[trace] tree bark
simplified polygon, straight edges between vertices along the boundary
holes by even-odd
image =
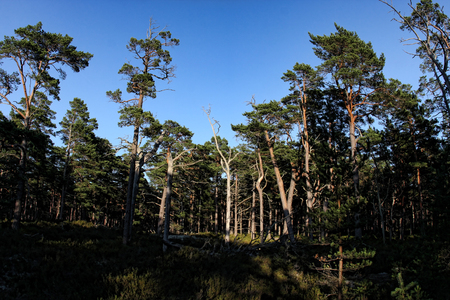
[[[227,183],[226,190],[227,188],[226,205],[226,211],[225,220],[226,218],[225,227],[225,243],[228,244],[230,240],[231,210],[231,176],[228,164],[225,170],[227,178]]]
[[[130,215],[129,237],[131,240],[131,233],[132,225],[134,218],[134,211],[137,194],[139,190],[139,182],[141,174],[141,167],[143,164],[143,160],[142,153],[139,153],[139,160],[135,161],[135,166],[133,182],[132,196],[131,201],[132,199]]]
[[[297,173],[296,169],[292,164],[291,172],[291,176],[289,188],[288,190],[287,201],[289,213],[290,216],[294,215],[293,214],[292,207],[295,190],[296,182],[296,173]],[[293,222],[292,217],[290,223],[291,227],[293,227]],[[287,232],[287,230],[284,231]]]
[[[215,189],[215,195],[214,199],[215,203],[215,214],[214,227],[214,231],[217,235],[218,231],[219,211],[218,194],[218,186],[216,186]]]
[[[173,160],[171,154],[169,150],[167,157],[167,162],[168,166],[167,175],[166,197],[165,217],[165,221],[163,240],[167,242],[169,241],[168,239],[170,228],[170,217],[171,195],[172,191],[173,169]],[[168,249],[167,248],[166,244],[163,244],[163,250],[164,252]]]
[[[13,220],[12,225],[12,229],[18,230],[20,226],[22,210],[22,204],[23,198],[25,194],[25,187],[28,181],[26,173],[27,161],[27,150],[28,140],[25,135],[22,140],[21,145],[13,145],[13,147],[19,148],[21,153],[20,157],[18,175],[19,175],[18,186],[15,203]],[[24,121],[24,129],[30,129],[30,123],[29,110],[27,110],[26,115]]]
[[[307,197],[306,201],[307,209],[307,214],[306,227],[308,234],[309,237],[312,241],[313,237],[313,233],[311,228],[312,220],[312,214],[314,206],[315,199],[314,198],[312,188],[310,177],[310,170],[309,165],[310,155],[310,151],[309,144],[306,137],[304,142],[305,152],[304,156],[305,164],[305,174],[304,174],[306,181],[306,191]]]
[[[359,168],[357,160],[357,155],[356,151],[357,145],[357,141],[355,133],[355,126],[356,128],[355,122],[356,118],[351,112],[349,115],[350,119],[349,124],[350,135],[351,153],[352,173],[354,188],[354,194],[357,204],[361,203],[360,202],[359,195]],[[362,231],[360,221],[360,217],[359,206],[358,211],[354,214],[355,224],[355,237],[361,239],[362,237]]]
[[[256,195],[255,191],[256,187],[256,182],[253,182],[252,196],[251,213],[251,219],[250,226],[251,238],[252,242],[255,238],[256,236],[256,229],[255,218],[256,212],[255,214],[256,204]]]
[[[266,141],[268,145],[270,154],[276,177],[277,183],[279,189],[282,207],[284,215],[284,222],[288,232],[287,233],[291,242],[294,243],[295,239],[291,224],[291,219],[290,215],[283,182],[278,166],[276,160],[273,149],[273,146],[271,142],[267,131],[265,131],[265,135]]]
[[[259,149],[258,147],[257,151],[259,167],[258,168],[259,177],[257,181],[256,186],[258,192],[260,207],[260,238],[262,244],[264,241],[264,205],[263,192],[263,188],[261,187],[261,183],[264,178],[264,171],[263,167],[261,154]]]
[[[21,220],[22,201],[25,193],[25,187],[27,179],[26,174],[26,167],[27,155],[26,151],[27,147],[27,139],[23,138],[21,145],[17,145],[21,153],[20,157],[18,175],[19,175],[18,186],[15,203],[13,220],[12,225],[12,229],[17,230],[19,229]]]
[[[166,197],[167,189],[168,188],[164,187],[163,192],[161,199],[161,201],[158,218],[157,231],[157,235],[159,235],[160,236],[163,230],[164,222],[164,216],[166,201]],[[167,176],[165,181],[167,187]]]
[[[221,158],[220,162],[223,170],[226,174],[227,180],[226,190],[227,194],[226,198],[225,227],[225,242],[228,246],[230,239],[230,235],[231,213],[231,179],[230,164],[233,159],[238,155],[236,154],[233,158],[230,151],[228,159],[226,159],[219,146],[216,133],[213,122],[211,120],[210,115],[210,111],[204,110],[207,115],[210,124],[212,129],[216,148]]]
[[[234,214],[234,220],[235,218],[234,225],[234,235],[237,236],[238,234],[238,223],[239,225],[238,216],[238,176],[239,175],[235,174],[235,193]]]
[[[67,146],[65,160],[63,174],[63,179],[60,204],[58,216],[59,221],[64,219],[65,200],[66,196],[67,184],[67,172],[68,166],[70,162],[70,154],[71,150],[70,145],[71,147],[72,131],[72,127],[70,127],[69,133],[68,144]]]
[[[139,188],[139,184],[140,170],[143,164],[145,164],[151,157],[155,155],[158,149],[161,144],[166,133],[165,131],[162,132],[153,146],[153,148],[150,152],[145,154],[141,153],[140,157],[137,157],[138,148],[139,127],[137,127],[137,132],[135,129],[135,134],[133,139],[132,156],[130,163],[130,171],[128,184],[126,208],[124,220],[123,243],[126,246],[131,239],[132,225],[135,202],[138,192]]]
[[[134,209],[133,204],[133,199],[132,199],[134,183],[135,175],[136,167],[135,169],[136,162],[138,145],[139,133],[139,125],[135,125],[134,129],[134,133],[132,146],[131,150],[130,163],[129,173],[127,194],[125,216],[124,221],[123,242],[124,246],[128,244],[131,238],[132,223],[133,221],[131,215]],[[142,102],[140,98],[139,104],[140,104],[139,108],[142,108]]]

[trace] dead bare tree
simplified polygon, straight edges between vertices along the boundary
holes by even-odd
[[[220,125],[217,121],[210,117],[211,111],[210,107],[207,109],[203,108],[203,110],[207,116],[212,129],[216,148],[221,158],[220,162],[222,168],[226,175],[227,181],[226,211],[225,220],[226,218],[225,227],[225,242],[228,246],[230,240],[231,216],[231,178],[230,163],[241,153],[239,152],[233,154],[231,147],[229,150],[226,158],[224,153],[225,152],[221,150],[218,142],[217,135],[220,129]],[[217,126],[217,129],[214,127]]]

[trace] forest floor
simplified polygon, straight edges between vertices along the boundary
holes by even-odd
[[[23,223],[19,232],[7,228],[4,221],[0,233],[0,299],[185,299],[337,299],[337,277],[335,272],[319,270],[324,266],[320,259],[333,251],[331,246],[308,242],[301,238],[295,246],[273,242],[261,247],[253,243],[249,245],[249,237],[238,237],[226,248],[221,241],[221,237],[211,234],[196,235],[201,238],[175,242],[186,244],[179,250],[174,248],[163,254],[161,237],[137,232],[129,246],[122,245],[121,232],[118,230],[95,226],[85,222],[73,222],[53,223],[43,222]],[[450,280],[450,250],[448,241],[437,241],[430,237],[426,238],[412,237],[405,241],[393,241],[384,245],[375,239],[363,241],[364,245],[376,251],[371,266],[354,272],[344,273],[345,281],[343,291],[344,299],[450,299],[447,291]]]

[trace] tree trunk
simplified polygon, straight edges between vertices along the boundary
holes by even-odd
[[[314,198],[312,189],[310,173],[310,152],[309,137],[307,115],[307,97],[305,92],[307,87],[305,78],[303,80],[303,85],[301,101],[301,107],[303,126],[302,143],[304,147],[304,158],[305,170],[303,176],[305,177],[306,185],[306,191],[307,197],[306,201],[307,207],[306,230],[310,239],[313,240],[313,233],[311,229],[312,219],[312,215],[314,202]]]
[[[215,195],[214,199],[215,203],[215,214],[214,227],[214,231],[217,235],[218,231],[219,220],[219,211],[218,194],[218,186],[216,186],[215,189]]]
[[[72,123],[69,130],[65,159],[63,174],[62,190],[59,210],[58,217],[59,220],[63,220],[64,218],[65,200],[66,196],[67,184],[67,171],[70,161],[71,148],[72,138]]]
[[[257,150],[259,167],[258,169],[259,177],[256,183],[256,187],[258,192],[260,207],[260,240],[262,244],[264,241],[264,205],[263,192],[263,188],[261,187],[261,183],[264,178],[264,171],[263,167],[261,154],[259,148]]]
[[[197,228],[196,232],[199,233],[201,232],[201,227],[202,211],[202,205],[201,201],[202,199],[201,194],[201,190],[198,199],[198,213],[197,224]]]
[[[291,242],[294,243],[295,239],[291,224],[291,219],[290,215],[283,182],[278,166],[276,160],[273,149],[273,146],[271,142],[267,131],[265,131],[265,135],[266,141],[268,145],[271,158],[275,173],[280,194],[281,202],[284,215],[284,222],[288,232],[287,233]]]
[[[324,214],[325,212],[325,215],[328,210],[328,199],[325,199],[323,202],[323,207],[322,207]],[[321,233],[322,241],[324,241],[326,235],[325,231],[325,227],[324,225],[321,229]],[[322,219],[322,223],[323,225],[327,221],[324,219]]]
[[[226,186],[227,191],[226,202],[225,223],[225,243],[228,244],[230,240],[231,220],[231,174],[228,165],[225,169],[226,174],[227,178],[227,188]]]
[[[240,209],[239,210],[239,232],[242,236],[243,232],[243,212],[242,208]]]
[[[425,235],[425,226],[424,222],[423,205],[423,199],[421,181],[420,168],[418,167],[416,168],[417,176],[416,174],[417,180],[416,179],[417,184],[417,188],[419,196],[419,222],[420,230],[422,235]],[[409,123],[410,128],[410,133],[413,140],[414,148],[414,157],[416,162],[418,163],[417,146],[416,135],[415,137],[413,126],[414,125],[412,120],[410,120]]]
[[[139,147],[138,143],[139,133],[139,126],[135,126],[135,132],[133,140],[132,152],[130,162],[130,171],[128,184],[127,197],[126,209],[125,214],[124,221],[123,244],[126,245],[131,239],[131,235],[135,202],[139,189],[139,184],[140,170],[143,164],[145,164],[157,151],[166,133],[165,131],[162,132],[153,146],[153,148],[150,152],[145,154],[141,153],[139,158],[137,155]]]
[[[223,170],[226,174],[227,178],[227,186],[226,190],[227,194],[226,200],[225,231],[225,242],[228,246],[230,239],[230,235],[231,213],[231,182],[230,164],[233,159],[238,155],[236,154],[232,159],[231,154],[231,150],[227,160],[221,151],[218,143],[217,136],[215,129],[210,117],[210,111],[204,110],[207,115],[210,124],[212,129],[216,148],[221,158],[220,162]]]
[[[311,228],[312,220],[312,214],[314,206],[314,199],[310,177],[309,161],[310,157],[309,152],[309,145],[306,141],[305,144],[305,152],[304,156],[305,162],[305,168],[306,188],[307,200],[306,198],[307,211],[306,228],[309,237],[312,241],[313,237],[313,232]]]
[[[356,117],[350,114],[350,119],[349,126],[350,134],[351,154],[352,172],[354,187],[354,195],[358,205],[360,201],[359,196],[359,168],[357,160],[357,152],[356,154],[357,146],[357,141],[355,133],[355,121]],[[358,206],[358,211],[354,214],[355,224],[355,237],[360,239],[362,236],[362,231],[360,221],[360,212]]]
[[[291,176],[289,188],[287,197],[287,201],[289,213],[290,216],[292,216],[292,207],[295,190],[296,182],[296,176],[297,172],[296,168],[292,165],[291,170]],[[291,217],[291,228],[293,225],[293,221]]]
[[[375,156],[372,155],[373,160],[376,168],[375,176],[375,181],[377,193],[378,206],[380,217],[381,228],[382,232],[383,244],[387,243],[386,242],[385,235],[385,223],[384,219],[383,212],[380,195],[379,188],[378,180],[378,176],[377,172],[379,171],[378,166],[376,161]]]
[[[256,205],[256,195],[255,190],[256,186],[256,182],[253,182],[252,196],[251,213],[250,229],[251,235],[251,240],[253,241],[256,237],[256,228],[255,219],[256,211],[255,213]]]
[[[338,298],[339,300],[343,299],[342,284],[343,286],[343,247],[341,243],[341,239],[339,239],[339,256],[338,275]]]
[[[235,193],[234,214],[234,232],[235,238],[238,234],[238,223],[239,225],[238,216],[238,176],[239,175],[235,174]]]
[[[189,232],[192,233],[194,232],[194,195],[191,193],[190,197],[189,195],[190,203],[190,213]]]
[[[170,217],[171,195],[172,191],[173,169],[173,161],[172,156],[169,151],[167,161],[168,166],[167,175],[166,197],[165,217],[164,228],[164,233],[163,240],[167,242],[169,241],[168,239],[170,228]],[[166,244],[163,244],[163,250],[164,252],[168,249],[167,248]]]
[[[133,183],[132,197],[132,201],[131,205],[132,209],[131,210],[130,217],[131,221],[129,229],[129,238],[131,238],[131,233],[132,225],[134,218],[134,212],[135,204],[138,192],[139,192],[139,182],[141,175],[141,169],[144,163],[144,155],[143,153],[139,151],[140,152],[138,155],[139,161],[138,159],[135,163],[135,167]]]
[[[139,126],[135,125],[133,142],[132,151],[130,159],[130,163],[128,183],[127,196],[125,215],[124,223],[123,240],[123,244],[126,245],[128,244],[131,238],[132,223],[133,221],[131,217],[131,213],[134,208],[132,204],[133,203],[132,199],[134,183],[135,173],[136,168],[135,168],[137,152],[139,132]]]
[[[66,158],[63,173],[63,179],[60,204],[58,215],[58,219],[63,221],[64,217],[65,201],[66,196],[67,184],[67,170],[69,162],[68,162],[70,154],[70,150],[69,149],[67,155],[66,153]]]
[[[269,200],[269,225],[270,227],[272,223],[273,225],[273,211],[272,206]],[[269,231],[268,234],[267,238],[271,239],[274,234],[275,233],[276,233],[275,227],[274,229]],[[263,239],[262,244],[264,241]]]
[[[27,156],[27,151],[26,153],[27,145],[27,140],[25,136],[22,140],[21,145],[17,145],[21,152],[19,164],[18,175],[19,179],[18,180],[18,185],[15,204],[13,220],[12,225],[12,229],[17,230],[19,229],[21,220],[22,201],[25,193],[25,187],[27,180],[26,174]],[[28,128],[28,118],[25,119],[25,128],[29,129]]]
[[[167,190],[166,186],[163,190],[163,194],[161,198],[161,202],[159,211],[157,227],[157,235],[161,235],[164,224],[164,216],[166,201],[166,196]],[[167,175],[165,181],[167,187]]]

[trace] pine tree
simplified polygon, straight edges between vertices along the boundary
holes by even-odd
[[[312,173],[310,171],[311,150],[312,146],[310,140],[308,128],[311,122],[309,120],[311,113],[311,109],[310,100],[308,94],[322,85],[322,79],[314,69],[310,65],[296,63],[292,70],[287,71],[282,78],[285,81],[290,83],[290,89],[292,92],[289,96],[285,97],[282,101],[287,107],[289,111],[290,122],[297,125],[301,140],[301,145],[303,146],[304,160],[304,171],[300,173],[305,178],[307,199],[306,200],[308,217],[306,227],[310,230],[309,235],[311,239],[314,237],[310,228],[312,222],[311,217],[314,204],[317,200],[314,191],[321,187],[313,187]],[[292,184],[298,176],[294,176],[296,170],[292,170],[291,182]],[[291,184],[290,193],[288,199],[292,199],[293,186]]]
[[[164,212],[164,232],[163,239],[164,243],[163,250],[167,250],[167,244],[171,245],[168,239],[170,228],[170,212],[172,192],[174,174],[174,170],[178,168],[189,166],[196,163],[179,163],[182,161],[189,155],[189,152],[193,150],[192,146],[191,138],[193,134],[188,129],[183,126],[181,126],[176,122],[168,120],[162,126],[166,134],[161,144],[162,151],[165,154],[167,167],[166,178],[166,185],[161,202],[158,226],[158,232],[162,220],[163,210]]]
[[[121,114],[119,126],[131,126],[134,128],[133,133],[133,139],[130,145],[130,170],[128,184],[128,189],[126,211],[124,225],[123,243],[126,244],[130,241],[133,218],[134,205],[139,186],[138,183],[142,165],[140,157],[142,153],[139,148],[140,137],[145,126],[152,122],[152,114],[143,110],[143,104],[147,97],[156,98],[156,91],[155,83],[156,79],[163,80],[168,80],[174,76],[174,68],[171,64],[172,59],[168,50],[163,50],[166,47],[179,45],[179,40],[172,37],[170,31],[160,31],[150,19],[150,25],[147,34],[147,38],[139,40],[133,37],[128,44],[127,48],[142,65],[136,67],[126,62],[118,72],[128,78],[127,88],[127,92],[134,95],[132,98],[127,100],[122,98],[122,93],[119,89],[113,92],[109,91],[105,94],[115,102],[121,104],[123,108],[118,112]]]
[[[57,34],[45,32],[42,28],[42,23],[38,22],[34,27],[30,25],[15,30],[16,37],[5,36],[4,40],[0,42],[0,60],[7,59],[13,60],[18,67],[17,72],[8,73],[0,68],[0,101],[9,104],[16,113],[20,115],[23,128],[30,129],[33,121],[33,108],[38,100],[37,93],[44,91],[55,99],[59,101],[59,80],[53,77],[49,71],[53,68],[63,80],[67,75],[61,66],[68,65],[73,71],[78,72],[87,67],[93,54],[77,51],[75,46],[71,45],[72,38],[66,35]],[[12,228],[18,229],[21,217],[22,200],[25,193],[27,159],[28,141],[25,135],[21,142],[22,153],[19,164],[19,176]],[[23,88],[24,94],[24,107],[23,111],[14,104],[9,95],[15,91],[20,84]]]
[[[252,104],[253,111],[244,113],[248,120],[248,124],[246,125],[241,124],[237,125],[232,125],[232,129],[245,136],[251,131],[251,135],[257,135],[264,140],[265,143],[268,148],[273,168],[275,174],[283,211],[285,228],[284,235],[287,235],[292,243],[295,242],[294,231],[293,233],[291,218],[291,213],[286,194],[282,177],[281,176],[279,163],[274,152],[276,139],[277,140],[284,134],[291,131],[291,125],[283,118],[285,113],[284,110],[277,101],[270,101],[269,103],[257,104]]]
[[[412,45],[417,45],[416,51],[413,57],[418,57],[424,61],[420,67],[424,74],[431,74],[431,77],[424,76],[420,78],[421,90],[430,94],[435,102],[441,108],[447,123],[447,127],[450,120],[450,77],[449,73],[450,61],[450,20],[444,12],[444,7],[430,0],[422,0],[414,6],[410,2],[408,5],[412,11],[410,16],[402,15],[390,2],[379,0],[383,3],[387,5],[398,15],[399,19],[393,19],[401,24],[399,28],[412,34],[412,38],[403,39],[400,41]]]
[[[64,214],[66,194],[69,170],[71,169],[71,157],[75,149],[81,145],[88,143],[92,139],[93,133],[98,127],[96,119],[90,117],[87,106],[84,101],[78,98],[74,98],[74,100],[70,102],[71,109],[67,111],[60,124],[62,128],[58,133],[66,146],[64,157],[64,164],[62,178],[62,184],[60,206],[58,217],[60,220],[64,219]]]
[[[382,90],[385,81],[382,72],[385,61],[383,53],[379,58],[375,53],[370,42],[367,43],[360,39],[356,32],[351,32],[335,24],[337,32],[327,36],[315,36],[310,33],[311,42],[315,47],[313,48],[316,56],[324,62],[319,66],[319,70],[325,75],[329,75],[330,85],[334,86],[340,95],[340,101],[346,109],[348,114],[349,132],[351,148],[351,162],[353,170],[353,176],[354,196],[358,203],[360,198],[359,183],[359,165],[357,159],[357,144],[359,138],[356,133],[357,127],[357,122],[361,120],[364,116],[371,115],[366,106],[373,107],[376,103],[374,101],[374,94]],[[360,238],[362,235],[359,218],[359,212],[355,216],[356,226],[355,235]]]

